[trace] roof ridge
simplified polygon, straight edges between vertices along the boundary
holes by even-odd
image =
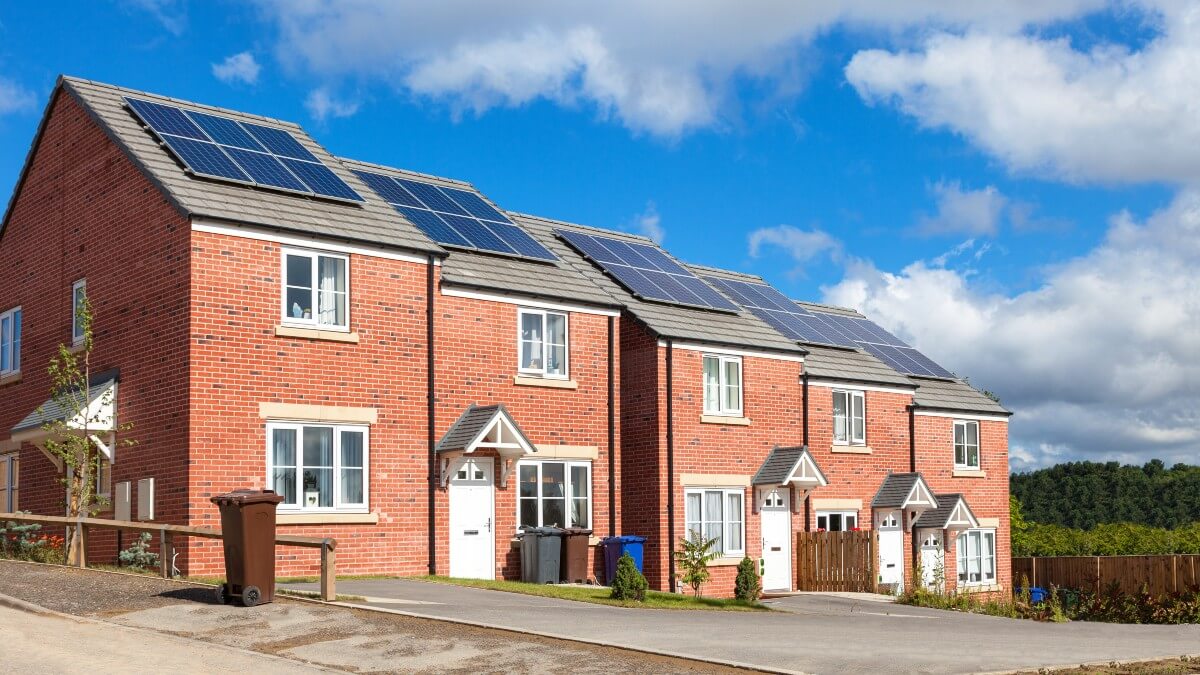
[[[798,300],[789,298],[795,303],[810,307],[818,308],[818,312],[822,309],[839,310],[841,311],[852,312],[864,318],[867,318],[865,314],[855,308],[824,303],[820,303],[806,300]]]
[[[287,120],[206,104],[147,91],[134,89],[113,84],[64,74],[59,77],[65,83],[70,84],[74,83],[85,84],[139,97],[147,97],[169,102],[175,105],[181,105],[203,111],[208,111],[224,115],[234,115],[262,121],[271,124],[298,129],[311,138],[310,134],[298,123]]]
[[[555,224],[581,228],[583,229],[626,237],[649,242],[654,245],[660,246],[648,237],[633,233],[574,222],[511,210],[505,212],[516,217],[529,218],[549,224]]]
[[[334,158],[343,163],[351,163],[368,167],[425,178],[437,180],[455,184],[470,188],[479,191],[473,183],[461,179],[453,178],[407,169],[346,157],[335,155]]]

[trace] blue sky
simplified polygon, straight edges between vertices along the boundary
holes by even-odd
[[[1200,55],[1196,10],[1191,5],[1064,0],[1001,8],[918,1],[904,11],[870,0],[797,10],[798,3],[765,3],[755,11],[664,2],[653,8],[534,2],[501,15],[488,3],[459,1],[428,8],[419,3],[322,2],[188,3],[140,0],[51,6],[7,3],[0,10],[0,193],[10,194],[55,77],[65,73],[299,122],[336,154],[472,181],[504,208],[657,235],[678,258],[760,274],[795,297],[853,304],[980,386],[995,390],[1018,414],[1012,425],[1013,464],[1017,468],[1072,458],[1196,460],[1199,396],[1189,356],[1200,343],[1193,250],[1175,245],[1190,228],[1192,189],[1200,164],[1185,148],[1200,135],[1187,101],[1196,79],[1172,65]],[[1154,277],[1173,267],[1184,271],[1164,281]]]

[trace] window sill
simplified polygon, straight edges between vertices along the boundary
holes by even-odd
[[[988,584],[984,583],[976,583],[974,584],[961,584],[957,589],[957,594],[966,594],[985,593],[1002,591],[1004,587],[995,583]]]
[[[835,445],[837,444],[831,446],[831,453],[854,454],[872,454],[872,448],[865,445]]]
[[[289,337],[307,339],[322,340],[355,344],[359,343],[359,335],[355,332],[346,332],[279,325],[275,330],[276,337]]]
[[[513,384],[519,386],[530,386],[565,389],[578,389],[578,384],[575,380],[561,379],[534,377],[518,375],[514,377]]]
[[[0,386],[18,383],[22,378],[22,372],[17,371],[6,375],[0,376]]]
[[[739,426],[749,426],[751,423],[751,419],[746,417],[702,414],[700,421],[706,424],[717,424]]]
[[[727,567],[739,565],[743,559],[743,557],[733,557],[721,557],[707,563],[709,567]]]
[[[276,516],[277,525],[316,525],[339,524],[356,524],[373,525],[378,524],[379,518],[377,513],[281,513]]]
[[[80,342],[78,343],[74,343],[67,348],[68,353],[73,354],[78,354],[84,351],[85,347],[85,343]]]
[[[953,477],[960,478],[958,477],[973,478],[986,478],[987,476],[986,471],[975,469],[971,469],[955,468],[953,472]]]

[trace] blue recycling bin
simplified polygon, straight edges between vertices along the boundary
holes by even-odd
[[[615,577],[619,559],[627,552],[632,558],[639,572],[643,572],[643,553],[646,537],[630,535],[603,538],[601,542],[604,551],[606,579],[606,585],[610,585]]]
[[[1038,587],[1032,587],[1029,589],[1030,593],[1030,599],[1032,603],[1036,604],[1044,602],[1047,598],[1048,594],[1045,588]]]

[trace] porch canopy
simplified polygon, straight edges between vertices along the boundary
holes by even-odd
[[[913,512],[923,515],[927,511],[938,508],[939,503],[920,472],[892,473],[886,477],[872,501],[872,508],[878,510],[899,510]],[[910,520],[910,527],[915,523],[916,517]]]
[[[756,491],[782,487],[793,488],[802,495],[816,488],[828,485],[828,480],[808,450],[806,446],[774,447],[751,481]],[[800,499],[792,500],[793,510],[798,508]]]
[[[955,493],[949,494],[936,495],[937,507],[921,514],[914,524],[914,528],[961,531],[978,527],[979,523],[962,494]]]
[[[94,375],[90,378],[87,392],[78,391],[73,397],[75,402],[67,407],[52,397],[29,414],[11,429],[11,440],[20,443],[28,443],[38,446],[57,467],[61,471],[63,467],[60,459],[45,452],[44,443],[50,435],[44,428],[46,424],[64,420],[68,429],[81,431],[86,427],[91,439],[110,462],[114,461],[112,436],[116,427],[115,419],[117,388],[119,373],[114,370]]]
[[[505,487],[515,461],[528,454],[536,454],[536,448],[528,439],[502,404],[482,406],[471,404],[450,428],[436,446],[436,452],[440,460],[441,485],[446,486],[451,472],[447,469],[451,460],[462,455],[471,454],[480,449],[490,449],[496,451],[502,461],[501,486]]]

